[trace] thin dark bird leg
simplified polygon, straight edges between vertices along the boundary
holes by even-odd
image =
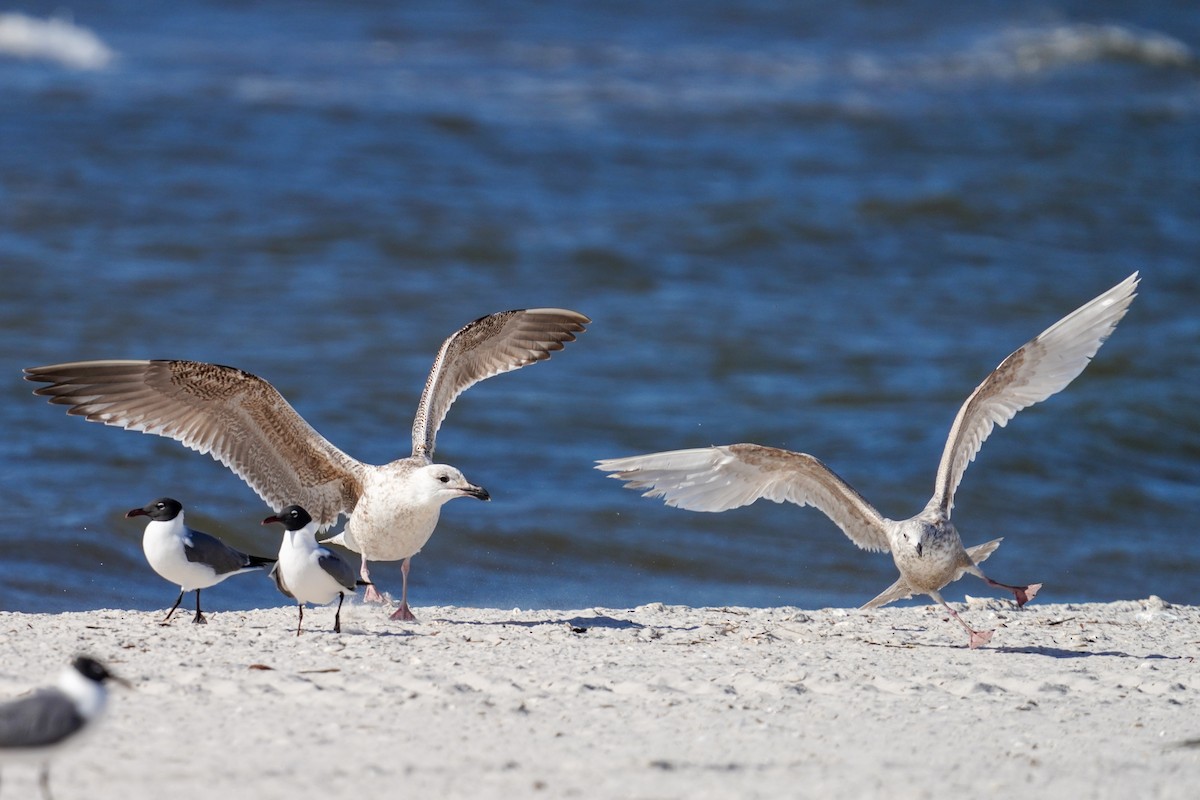
[[[196,614],[193,620],[193,624],[207,624],[207,621],[201,611],[200,594],[200,589],[195,590],[196,602]]]
[[[341,634],[340,621],[340,613],[344,599],[344,592],[339,592],[339,602],[335,616],[335,621],[334,632]]]
[[[299,636],[301,635],[301,631],[303,619],[303,610],[304,606],[303,603],[298,603],[299,616],[296,635]]]
[[[179,596],[165,618],[164,618],[160,624],[164,625],[168,624],[171,617],[181,604],[185,591],[181,589]]]
[[[401,569],[402,573],[402,598],[400,607],[389,617],[393,620],[416,621],[416,618],[411,611],[407,602],[407,584],[411,558],[405,558],[402,563]]]
[[[39,777],[39,786],[41,789],[44,800],[53,800],[53,796],[50,790],[49,781],[49,763],[43,763]]]

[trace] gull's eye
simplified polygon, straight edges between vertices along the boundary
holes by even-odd
[[[449,476],[445,475],[440,475],[442,476],[439,476],[438,480],[443,483],[448,483],[449,481]]]

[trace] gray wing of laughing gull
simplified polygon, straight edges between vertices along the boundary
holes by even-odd
[[[72,699],[60,689],[44,688],[31,695],[0,706],[0,748],[15,749],[44,747],[58,743],[81,730],[87,722]]]
[[[208,566],[218,575],[222,575],[259,568],[274,563],[273,559],[246,554],[226,544],[214,536],[188,527],[187,530],[189,541],[184,543],[184,551],[187,561]]]
[[[319,566],[340,585],[352,592],[356,589],[357,581],[356,574],[352,566],[335,552],[326,548],[322,548],[322,553],[318,559]]]

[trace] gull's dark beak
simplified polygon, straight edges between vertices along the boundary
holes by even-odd
[[[490,495],[488,491],[482,487],[472,485],[468,488],[465,488],[461,490],[464,494],[471,496],[483,501],[490,501]]]
[[[143,508],[137,508],[129,510],[125,515],[126,518],[132,518],[138,516],[148,515],[148,512]]]
[[[276,515],[272,515],[262,520],[261,525],[266,525],[274,523],[280,523],[284,521]]]

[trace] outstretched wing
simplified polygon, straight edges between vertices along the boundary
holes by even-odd
[[[812,455],[752,444],[734,444],[597,461],[597,469],[611,473],[610,477],[626,482],[626,488],[647,490],[643,496],[660,497],[669,505],[696,511],[718,512],[750,504],[760,499],[814,506],[827,515],[860,548],[873,551],[889,550],[884,518],[852,487]]]
[[[953,507],[953,495],[968,465],[972,462],[995,425],[1005,426],[1020,410],[1044,400],[1062,390],[1081,373],[1124,315],[1133,299],[1139,278],[1137,271],[1122,282],[1065,317],[1010,355],[978,386],[961,407],[953,423],[938,470],[933,497],[928,505],[939,508],[948,518]]]
[[[437,432],[454,400],[466,389],[482,380],[549,358],[552,351],[562,350],[566,343],[575,340],[575,334],[583,331],[590,319],[574,311],[554,307],[500,312],[473,321],[446,339],[435,358],[419,403],[412,431],[412,455],[432,458]]]
[[[26,380],[47,384],[33,393],[47,397],[52,404],[68,405],[68,413],[92,421],[171,438],[200,453],[208,453],[243,479],[259,496],[277,511],[290,503],[302,504],[323,527],[353,509],[361,492],[360,463],[339,450],[314,430],[269,383],[251,374],[232,367],[182,360],[110,360],[69,363],[25,369]]]

